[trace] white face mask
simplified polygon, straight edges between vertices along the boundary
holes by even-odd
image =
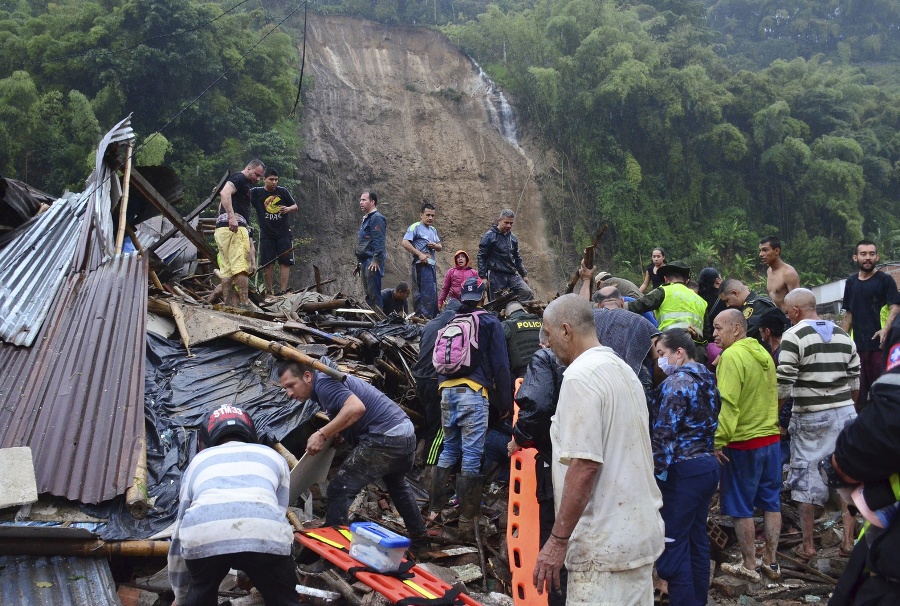
[[[669,363],[668,357],[660,357],[657,362],[659,367],[667,376],[671,375],[675,372],[678,367],[677,365],[673,365]]]

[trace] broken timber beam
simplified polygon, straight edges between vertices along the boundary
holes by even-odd
[[[180,231],[207,257],[214,267],[218,267],[216,253],[207,243],[203,236],[188,223],[209,205],[227,181],[228,175],[223,176],[213,193],[200,206],[187,216],[183,217],[137,170],[132,169],[132,184],[172,223],[174,227],[153,244],[147,248],[147,252],[153,252],[176,233]]]
[[[100,540],[75,540],[71,539],[49,540],[44,538],[39,541],[22,539],[0,539],[0,555],[15,555],[54,556],[58,555],[100,557],[121,556],[152,557],[164,557],[168,555],[171,541],[140,540],[136,541],[108,542]]]

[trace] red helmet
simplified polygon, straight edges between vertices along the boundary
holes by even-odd
[[[258,439],[251,417],[242,409],[231,405],[223,405],[211,412],[200,427],[200,439],[205,448],[220,445],[225,437],[231,437],[244,442],[257,443]]]

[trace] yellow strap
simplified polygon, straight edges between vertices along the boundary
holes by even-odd
[[[339,531],[346,539],[352,541],[352,533],[348,530],[341,528],[340,527]]]
[[[900,500],[900,476],[896,473],[891,475],[889,479],[895,499]]]
[[[412,581],[407,579],[402,582],[410,587],[420,594],[424,597],[432,600],[437,599],[437,596],[429,592],[417,584]]]
[[[346,546],[331,540],[323,536],[310,532],[305,535],[315,539],[316,539],[326,544],[339,549],[347,549]]]

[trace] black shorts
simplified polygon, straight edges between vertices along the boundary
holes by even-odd
[[[275,239],[262,238],[260,242],[260,266],[272,263],[277,257],[279,264],[286,266],[291,266],[295,264],[293,251],[285,253],[291,249],[293,244],[291,235]]]

